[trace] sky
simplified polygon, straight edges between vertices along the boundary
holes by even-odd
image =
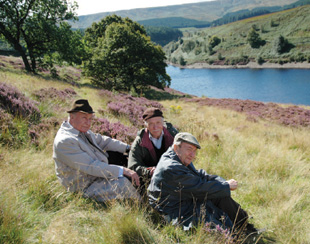
[[[144,8],[164,6],[184,4],[187,3],[194,3],[198,2],[211,1],[209,0],[71,0],[77,2],[79,6],[78,10],[76,11],[78,15],[85,15],[103,12],[108,12],[121,10],[125,10],[139,8]]]

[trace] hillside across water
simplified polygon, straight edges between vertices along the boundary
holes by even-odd
[[[245,67],[251,62],[257,63],[257,67],[271,63],[277,63],[279,66],[294,63],[310,62],[310,33],[308,24],[310,21],[310,5],[296,8],[276,13],[255,17],[216,27],[200,29],[187,29],[183,30],[183,37],[177,41],[172,42],[164,47],[165,52],[168,59],[171,63],[183,66],[188,66],[195,67],[195,63],[205,64],[214,67],[226,65]]]
[[[115,14],[122,17],[127,17],[135,21],[138,21],[154,19],[161,19],[175,17],[181,17],[190,20],[194,20],[208,22],[221,18],[226,14],[242,10],[256,8],[260,7],[283,6],[297,2],[297,0],[276,0],[272,1],[266,0],[218,0],[214,1],[208,1],[195,3],[183,4],[161,7],[145,8],[126,10],[111,12],[106,12],[87,15],[79,16],[79,21],[72,23],[72,28],[85,28],[90,27],[93,22],[97,22],[109,15]]]

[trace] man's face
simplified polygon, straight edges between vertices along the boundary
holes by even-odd
[[[151,118],[146,121],[147,123],[147,128],[150,133],[151,133],[152,137],[156,138],[157,139],[161,136],[163,129],[163,118],[161,117],[155,117]]]
[[[196,155],[197,147],[191,144],[184,142],[183,142],[179,145],[174,145],[174,150],[181,161],[183,165],[187,166],[194,160]]]
[[[93,114],[89,114],[80,112],[75,112],[77,113],[71,113],[70,116],[70,121],[69,121],[72,126],[77,130],[84,133],[86,132],[90,129],[93,118]]]

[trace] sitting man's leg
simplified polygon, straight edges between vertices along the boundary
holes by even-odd
[[[96,199],[98,201],[102,202],[111,200],[116,199],[135,199],[140,200],[141,198],[139,194],[132,184],[131,183],[126,177],[122,177],[115,180],[106,180],[102,178],[99,178],[94,181],[88,188],[84,190],[84,196],[87,197]]]
[[[235,201],[230,197],[224,197],[226,198],[222,198],[212,199],[213,204],[219,208],[227,214],[231,220],[234,225],[235,226],[239,228],[245,228],[247,224],[248,216],[247,212],[241,208],[241,206]]]
[[[107,151],[107,152],[109,156],[108,160],[109,162],[109,164],[117,165],[125,167],[129,166],[128,165],[128,155],[123,154],[123,153],[112,151]]]

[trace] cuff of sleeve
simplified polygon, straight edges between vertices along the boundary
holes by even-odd
[[[123,176],[123,167],[119,167],[119,173],[118,178],[124,177]]]

